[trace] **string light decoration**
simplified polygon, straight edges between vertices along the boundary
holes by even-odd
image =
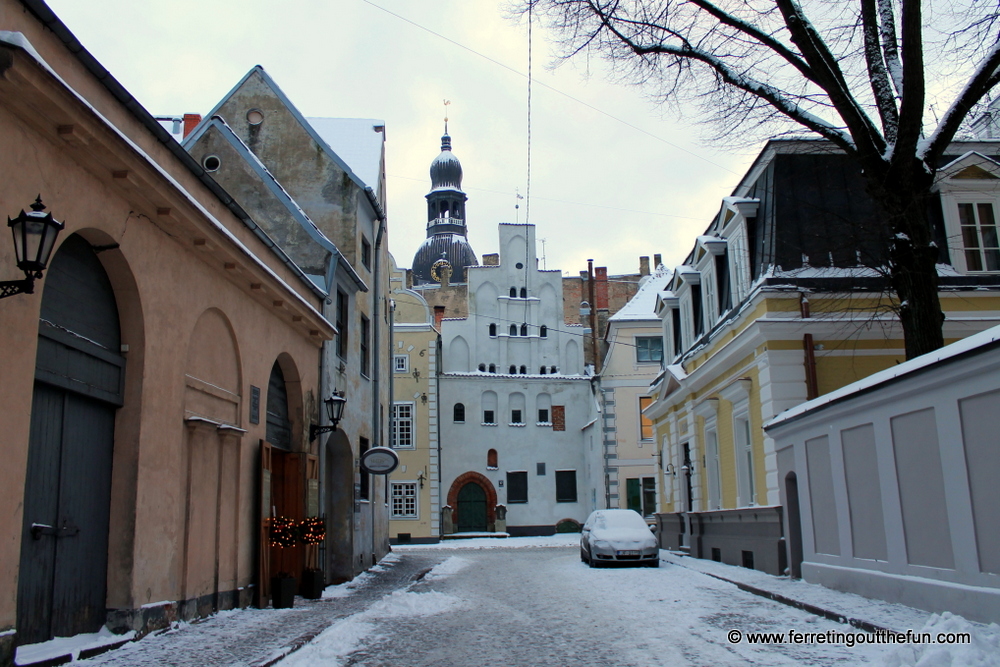
[[[286,548],[295,546],[297,541],[296,537],[296,523],[293,519],[286,517],[275,517],[270,520],[270,543],[272,547]]]
[[[304,544],[311,545],[320,544],[325,538],[325,521],[323,517],[314,516],[302,520],[298,525],[299,540]]]

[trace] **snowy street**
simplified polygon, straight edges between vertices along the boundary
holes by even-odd
[[[1000,627],[971,624],[957,617],[944,617],[725,565],[662,553],[661,567],[592,569],[581,563],[575,534],[542,538],[456,540],[429,547],[398,547],[381,564],[350,584],[328,588],[324,601],[297,601],[294,610],[248,610],[228,612],[145,639],[86,662],[104,665],[240,665],[294,667],[401,667],[487,665],[521,666],[578,664],[610,667],[779,665],[1000,666]],[[973,631],[972,645],[947,647],[823,644],[815,642],[750,644],[746,635],[756,632],[861,633],[856,629],[741,590],[721,576],[894,630]],[[729,640],[734,629],[743,635],[735,644]]]

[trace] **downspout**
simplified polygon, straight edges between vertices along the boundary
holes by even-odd
[[[811,400],[815,398],[819,395],[818,388],[818,382],[813,337],[812,333],[806,333],[803,337],[803,345],[807,400]],[[808,298],[804,294],[800,294],[800,305],[801,317],[809,320],[811,316]]]

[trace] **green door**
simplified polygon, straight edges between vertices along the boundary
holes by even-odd
[[[627,508],[642,513],[642,500],[640,483],[640,479],[636,478],[627,478],[626,484]]]
[[[480,485],[474,482],[467,482],[458,492],[458,532],[483,532],[487,531],[486,510],[486,493]]]

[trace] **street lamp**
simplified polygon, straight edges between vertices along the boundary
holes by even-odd
[[[328,418],[331,424],[327,426],[320,426],[316,424],[311,424],[310,427],[309,437],[310,441],[314,440],[319,434],[337,431],[337,426],[342,417],[347,400],[344,396],[344,391],[334,391],[330,397],[324,400]]]
[[[20,293],[33,293],[34,281],[41,278],[47,266],[59,233],[64,227],[64,223],[56,221],[50,213],[43,213],[46,207],[42,202],[39,195],[31,206],[32,212],[26,213],[22,210],[16,218],[7,220],[13,235],[17,267],[25,272],[24,280],[0,281],[0,299]]]

